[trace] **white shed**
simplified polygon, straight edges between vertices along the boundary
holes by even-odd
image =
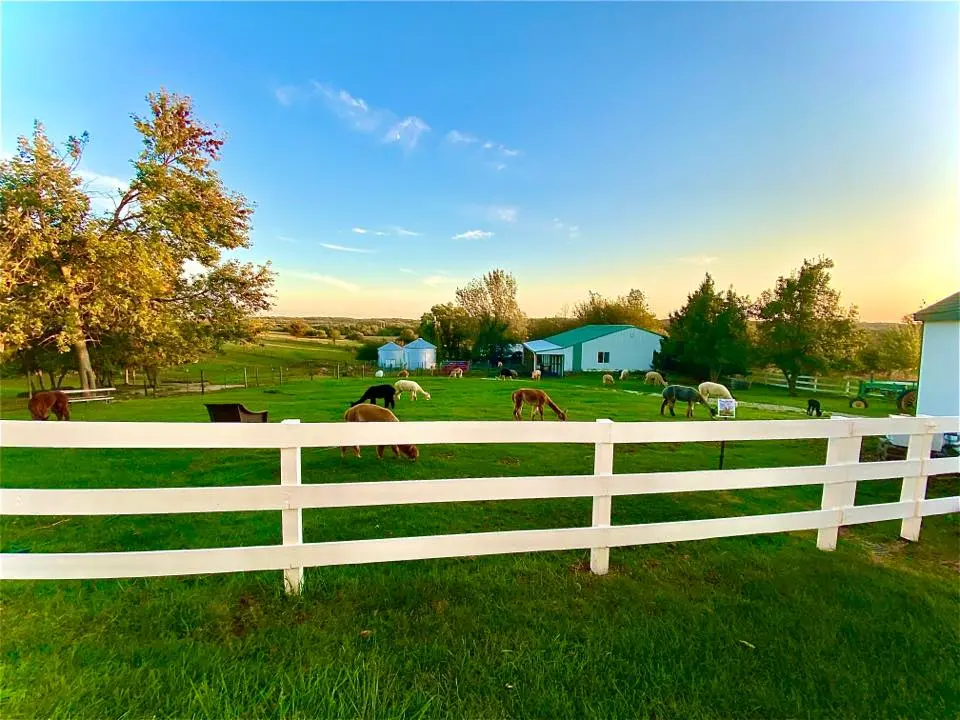
[[[918,415],[943,416],[960,416],[960,291],[916,313],[913,318],[923,322],[918,397],[916,411]]]
[[[419,338],[404,347],[406,366],[409,369],[432,369],[436,367],[436,346],[420,338]]]
[[[525,347],[534,354],[536,367],[541,368],[548,374],[561,375],[565,372],[626,370],[639,371],[651,369],[654,352],[659,351],[662,335],[630,325],[586,325],[540,340],[536,340],[525,343]]]
[[[378,349],[378,367],[385,369],[398,369],[404,367],[405,363],[405,355],[404,348],[393,342],[387,342]]]

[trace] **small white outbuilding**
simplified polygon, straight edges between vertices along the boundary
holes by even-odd
[[[918,397],[916,411],[918,415],[943,416],[960,416],[960,291],[950,296],[916,313],[913,318],[923,323]]]
[[[393,342],[387,342],[378,349],[378,367],[385,369],[399,369],[404,367],[405,361],[405,357],[404,348]]]
[[[422,369],[431,369],[436,367],[436,346],[420,338],[406,345],[404,349],[405,355],[406,367],[413,370]]]

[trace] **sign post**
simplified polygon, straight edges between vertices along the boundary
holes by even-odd
[[[722,419],[735,419],[736,415],[736,411],[737,401],[733,399],[722,398],[718,398],[717,418]],[[725,441],[721,441],[720,446],[719,469],[723,469],[725,449]]]

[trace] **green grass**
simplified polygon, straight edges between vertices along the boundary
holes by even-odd
[[[896,522],[844,528],[836,553],[818,552],[811,532],[613,549],[609,576],[595,577],[586,570],[587,552],[562,552],[307,570],[303,597],[284,597],[279,572],[117,581],[7,582],[1,584],[2,717],[673,717],[948,717],[960,712],[958,645],[958,519],[948,516],[925,519],[920,544],[898,542]],[[277,483],[280,467],[276,451],[2,450],[0,480],[4,487],[162,487]],[[5,552],[104,551],[278,544],[281,517],[275,512],[96,518],[2,517],[0,547]],[[589,498],[304,511],[306,542],[588,525]],[[308,483],[591,472],[593,449],[588,445],[425,446],[417,463],[376,456],[367,448],[359,461],[322,448],[303,451],[303,478]],[[680,520],[819,508],[820,487],[615,498],[612,517],[615,524]],[[210,397],[270,411],[271,420],[337,421],[367,383],[348,378],[215,393]],[[400,420],[509,419],[510,393],[518,384],[479,379],[421,378],[434,400],[398,403]],[[586,376],[542,384],[574,419],[659,420],[659,401],[636,381],[604,389],[597,378]],[[615,472],[716,468],[716,443],[617,446]],[[78,420],[205,421],[201,397],[191,395],[80,406]],[[727,443],[725,467],[822,464],[825,441]],[[860,483],[858,504],[897,500],[898,480]],[[737,393],[749,402],[802,405],[774,388]],[[931,480],[929,496],[958,494],[956,477]],[[740,407],[741,419],[805,417]],[[873,406],[866,412],[882,416],[893,410]],[[10,410],[3,417],[24,418],[22,410]]]

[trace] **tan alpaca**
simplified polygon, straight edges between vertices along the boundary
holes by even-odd
[[[729,390],[722,384],[711,382],[703,382],[698,387],[698,391],[704,398],[708,399],[711,397],[732,399],[732,396]]]
[[[543,408],[545,404],[552,409],[556,414],[559,420],[564,421],[567,419],[567,413],[556,405],[544,391],[530,388],[522,388],[512,392],[512,397],[514,404],[514,416],[517,421],[521,420],[521,413],[524,403],[532,405],[531,419],[532,421],[537,413],[543,421]]]
[[[411,395],[411,400],[416,400],[419,394],[421,394],[430,401],[431,395],[420,386],[417,382],[409,380],[399,380],[393,385],[397,392],[395,397],[399,399],[402,393],[406,392]]]
[[[532,371],[531,375],[531,379],[536,380],[540,380],[541,378],[541,374],[542,374],[540,369],[536,369]]]
[[[612,385],[616,382],[611,374],[604,374],[602,378],[602,384],[607,385]]]
[[[450,378],[463,378],[463,372],[462,368],[458,367],[452,370],[449,375]]]
[[[645,374],[644,381],[645,384],[650,384],[665,387],[667,384],[661,374],[655,371],[650,371]]]
[[[32,420],[48,420],[51,410],[59,420],[70,420],[69,403],[68,397],[63,391],[45,391],[36,393],[29,401],[28,406]]]
[[[406,378],[409,377],[409,371],[405,369],[401,369],[398,374],[398,377],[402,378]]]
[[[399,422],[396,416],[387,408],[370,404],[361,404],[349,408],[344,415],[344,420],[348,422]],[[392,445],[392,450],[398,457],[401,453],[407,457],[416,460],[420,452],[415,445]],[[382,460],[384,446],[377,446],[377,456]],[[354,446],[354,457],[360,457],[360,446]],[[341,458],[345,455],[347,447],[341,447]]]
[[[620,374],[620,380],[622,381],[626,380],[629,376],[629,374],[628,370],[622,370]]]

